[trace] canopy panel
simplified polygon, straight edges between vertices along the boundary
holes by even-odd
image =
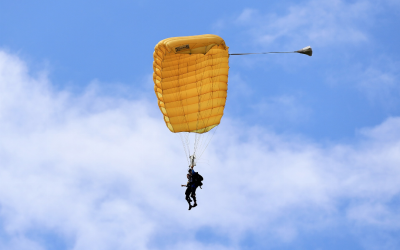
[[[155,46],[153,67],[154,71],[153,76],[155,93],[158,99],[158,105],[164,117],[164,121],[171,132],[185,132],[204,133],[209,131],[220,123],[223,113],[227,96],[229,63],[229,57],[228,48],[222,38],[216,35],[199,35],[197,36],[177,37],[165,39],[161,41]]]

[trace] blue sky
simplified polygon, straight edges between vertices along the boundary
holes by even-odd
[[[376,1],[228,1],[198,1],[132,1],[0,1],[0,249],[51,249],[340,249],[400,249],[400,60],[398,27],[400,3],[394,0]],[[152,53],[157,42],[169,37],[216,33],[224,39],[231,52],[293,51],[309,45],[315,50],[312,57],[294,54],[231,56],[228,97],[223,119],[197,169],[205,178],[204,188],[198,191],[199,207],[189,212],[180,184],[185,183],[186,160],[179,137],[169,132],[158,109],[152,81]]]

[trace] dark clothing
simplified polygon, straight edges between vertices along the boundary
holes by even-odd
[[[189,172],[188,184],[191,183],[193,183],[194,182],[193,177],[195,173],[196,172],[192,169],[189,169],[188,173]]]
[[[187,188],[185,192],[185,195],[188,196],[191,194],[193,195],[191,196],[195,196],[195,193],[198,186],[194,184],[189,184],[188,183]]]
[[[191,187],[189,186],[187,186],[187,188],[185,192],[186,197],[188,197],[190,195],[191,191]]]
[[[188,179],[187,185],[186,186],[187,188],[185,192],[185,198],[187,201],[189,205],[189,210],[193,207],[195,207],[197,206],[196,197],[196,193],[195,193],[198,186],[193,177],[195,173],[196,172],[192,169],[189,169],[187,177]],[[191,204],[191,198],[192,198],[194,202],[193,206]]]
[[[189,197],[190,194],[192,197],[196,195],[195,193],[198,186],[193,183],[188,183],[187,186],[187,188],[185,192],[186,197]]]
[[[195,193],[198,186],[193,184],[191,188],[192,197],[193,196],[195,196],[197,194]]]

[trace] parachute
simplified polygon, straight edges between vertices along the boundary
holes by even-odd
[[[216,35],[209,35],[204,35],[168,38],[161,41],[155,46],[153,68],[154,90],[158,100],[158,105],[163,115],[165,123],[169,130],[174,133],[179,133],[183,132],[192,133],[196,133],[194,144],[194,156],[199,146],[202,137],[200,135],[209,131],[219,125],[224,112],[227,95],[228,84],[229,58],[228,48],[222,38]],[[188,141],[189,135],[181,136],[184,147],[186,144],[185,152],[191,155]]]
[[[228,72],[229,68],[228,61],[229,56],[228,49],[223,39],[215,35],[200,35],[194,36],[169,38],[161,41],[155,46],[153,67],[154,71],[153,75],[154,87],[158,101],[158,105],[161,111],[164,116],[164,120],[169,130],[174,133],[183,132],[205,133],[209,131],[220,123],[222,117],[227,95],[227,90]]]
[[[168,38],[161,41],[155,46],[153,68],[154,90],[158,100],[158,105],[163,115],[165,123],[169,130],[174,133],[179,133],[190,165],[195,165],[195,159],[199,159],[204,152],[212,138],[213,134],[203,139],[202,135],[214,128],[214,133],[222,118],[227,96],[229,64],[229,55],[236,55],[266,54],[275,53],[297,53],[312,56],[312,50],[310,46],[297,51],[283,52],[241,53],[229,54],[228,49],[223,39],[216,35],[204,35]],[[193,155],[191,151],[190,134],[195,134],[193,149]],[[198,150],[202,153],[197,155]]]

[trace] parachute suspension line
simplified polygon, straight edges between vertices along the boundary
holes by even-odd
[[[189,155],[190,156],[191,155],[190,150],[190,134],[189,133],[185,133],[185,140]]]
[[[186,158],[188,162],[189,165],[190,163],[190,161],[189,160],[191,156],[190,143],[190,133],[186,132],[182,132],[180,133],[179,133],[182,143],[182,144],[184,148]]]
[[[208,141],[208,142],[203,150],[199,156],[198,159],[201,159],[202,156],[206,150],[214,135],[218,127],[217,125],[214,129],[214,131],[211,136],[211,137]]]
[[[195,136],[194,147],[194,155],[196,152],[198,141],[198,133],[194,133],[196,134],[193,136]]]
[[[199,150],[198,159],[202,158],[201,157],[201,155],[204,151],[207,146],[207,145],[212,137],[211,138],[212,133],[210,131],[209,134],[208,132],[206,136],[205,134],[205,138],[203,138],[199,147]]]
[[[190,152],[188,156],[188,154],[185,146],[187,146],[187,144],[185,144],[184,139],[182,135],[182,133],[179,133],[183,148],[184,148],[185,155],[188,162],[188,164],[190,164],[189,159],[188,159],[190,155]]]
[[[199,136],[199,134],[197,133],[195,133],[195,140],[194,147],[194,151],[193,155],[195,155],[197,151],[197,147],[200,139]]]
[[[203,146],[205,141],[207,141],[210,133],[206,133],[208,134],[201,136],[203,137],[200,141],[198,145],[198,150],[201,151],[202,151]]]

